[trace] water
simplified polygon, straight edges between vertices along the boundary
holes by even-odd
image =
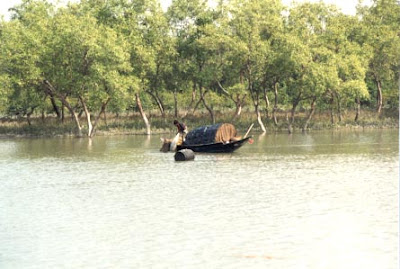
[[[96,137],[91,144],[87,139],[66,138],[40,139],[0,139],[0,268],[277,268],[374,268],[385,269],[398,268],[398,224],[399,157],[398,130],[373,130],[369,131],[320,132],[307,135],[297,134],[290,136],[286,134],[255,136],[253,144],[247,144],[233,154],[196,154],[195,161],[175,162],[172,153],[159,153],[161,143],[158,135],[147,138],[143,136]]]

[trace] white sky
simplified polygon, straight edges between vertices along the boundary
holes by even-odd
[[[322,0],[326,3],[330,4],[334,4],[340,8],[345,14],[349,14],[354,15],[355,13],[355,8],[357,4],[358,0]],[[0,0],[0,15],[4,15],[6,19],[7,17],[8,19],[8,9],[16,5],[21,3],[21,0]],[[172,0],[160,0],[163,7],[164,8],[165,8],[170,4]],[[291,0],[283,0],[284,5],[288,5],[293,2]],[[368,4],[371,3],[371,0],[364,0],[363,2]],[[61,2],[65,3],[70,2],[67,0],[58,0]],[[317,2],[320,0],[308,0],[306,1],[313,2]],[[302,2],[306,0],[304,0],[298,0],[298,2]],[[75,1],[79,1],[77,0],[73,0],[73,2]],[[55,2],[57,1],[52,1]]]

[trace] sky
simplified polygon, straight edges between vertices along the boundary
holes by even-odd
[[[325,3],[330,4],[334,4],[339,7],[342,11],[342,12],[346,14],[353,15],[355,14],[355,10],[358,0],[323,0]],[[6,19],[7,17],[8,19],[8,9],[12,7],[21,3],[21,0],[0,0],[0,15],[4,15]],[[172,0],[161,0],[161,5],[165,8],[170,4]],[[283,0],[284,5],[290,5],[290,4],[293,0]],[[306,0],[309,2],[319,2],[319,0]],[[371,3],[371,0],[364,0],[364,3]],[[67,0],[62,0],[60,1],[65,3],[70,2]],[[304,0],[298,0],[298,2],[304,2]],[[76,1],[78,0],[74,0],[72,1]]]

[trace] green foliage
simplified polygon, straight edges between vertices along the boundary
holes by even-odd
[[[25,115],[33,113],[34,109],[44,105],[44,94],[40,91],[38,78],[40,75],[40,70],[37,65],[38,57],[37,51],[40,50],[40,39],[35,35],[35,31],[28,28],[20,21],[12,21],[9,23],[5,23],[1,29],[0,54],[0,64],[1,68],[0,72],[2,90],[1,88],[0,95],[1,100],[5,106],[2,110],[8,114],[13,115]]]
[[[376,96],[380,99],[387,100],[383,103],[391,103],[395,100],[387,99],[388,96],[397,96],[398,101],[398,83],[400,64],[400,37],[399,33],[400,21],[400,5],[398,1],[392,0],[380,0],[374,2],[371,8],[367,9],[360,9],[359,12],[363,19],[363,23],[361,29],[362,35],[357,41],[365,47],[369,47],[372,53],[369,60],[367,82],[371,81],[367,84],[372,86],[369,89],[371,95]],[[381,94],[379,87],[381,87]],[[377,106],[379,107],[379,102]]]
[[[211,108],[234,108],[233,97],[247,97],[243,104],[259,106],[261,111],[267,110],[262,98],[274,99],[274,90],[277,90],[278,108],[287,110],[295,106],[310,108],[311,100],[315,100],[320,110],[332,111],[334,107],[353,108],[356,100],[361,101],[366,109],[376,108],[375,99],[382,98],[387,108],[398,108],[398,87],[400,63],[400,6],[397,0],[376,0],[371,7],[359,7],[357,16],[350,16],[340,13],[335,6],[318,3],[301,3],[285,11],[280,0],[235,0],[219,1],[215,8],[210,8],[205,0],[189,0],[173,1],[167,12],[163,12],[157,0],[83,0],[58,8],[44,0],[23,0],[21,4],[14,7],[11,21],[0,21],[0,113],[26,115],[36,110],[51,111],[50,95],[43,82],[49,81],[54,89],[55,106],[60,106],[64,97],[78,113],[82,108],[81,99],[85,101],[90,112],[97,112],[108,101],[107,110],[117,113],[122,113],[135,107],[135,94],[139,92],[144,108],[156,109],[161,103],[170,114],[175,106],[175,96],[180,109],[186,109],[192,98],[192,93],[197,91],[195,104],[202,95]]]

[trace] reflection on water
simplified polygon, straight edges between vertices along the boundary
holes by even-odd
[[[254,144],[248,144],[233,154],[197,154],[193,162],[175,162],[172,153],[159,153],[160,141],[158,136],[95,137],[91,144],[87,139],[62,138],[46,139],[0,139],[0,268],[274,268],[397,268],[398,216],[398,131],[370,131],[324,132],[307,135],[268,134],[264,136],[256,136]]]

